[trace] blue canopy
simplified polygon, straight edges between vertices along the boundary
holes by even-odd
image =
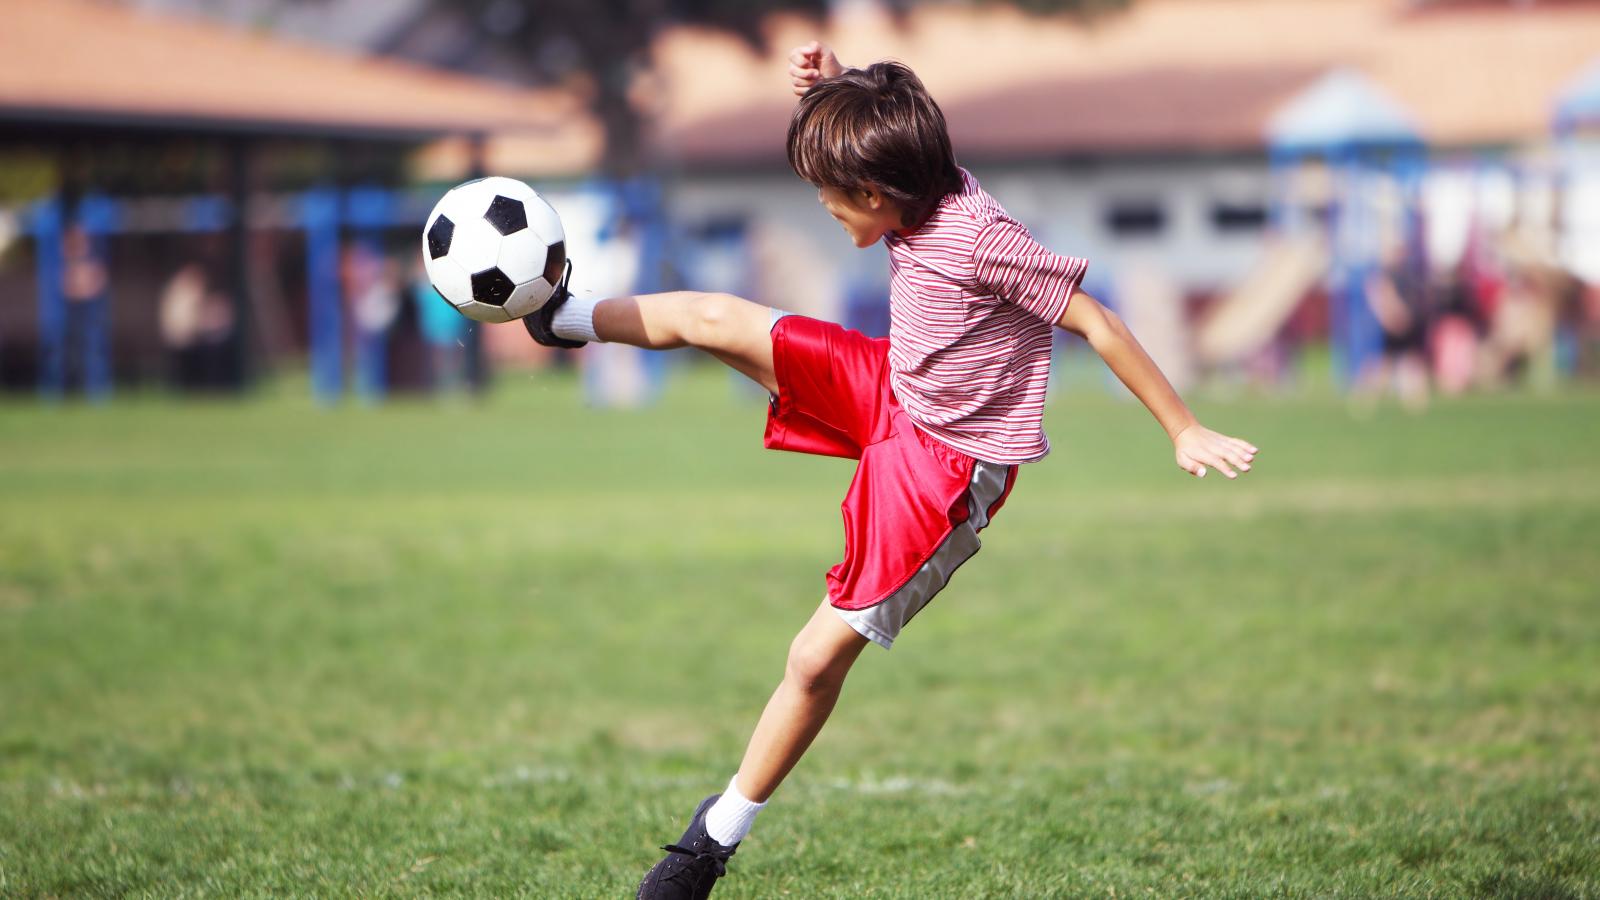
[[[1328,73],[1282,106],[1268,123],[1266,136],[1271,152],[1287,154],[1318,152],[1323,153],[1362,148],[1421,148],[1422,140],[1410,116],[1403,107],[1365,76],[1353,69],[1341,68]]]
[[[1570,83],[1557,97],[1554,126],[1557,133],[1565,134],[1584,127],[1600,126],[1600,61],[1597,61]]]

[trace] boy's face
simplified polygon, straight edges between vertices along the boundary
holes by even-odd
[[[818,193],[819,202],[839,222],[858,248],[865,248],[876,243],[887,233],[900,227],[901,219],[899,208],[874,190],[849,190],[833,187],[821,187]]]

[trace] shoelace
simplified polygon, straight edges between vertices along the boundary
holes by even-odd
[[[726,874],[726,857],[714,853],[689,849],[673,844],[668,844],[660,848],[666,851],[686,855],[692,857],[694,861],[707,860],[711,862],[717,877],[719,878]],[[689,873],[691,867],[687,866],[669,875],[669,880],[675,880],[679,875]]]

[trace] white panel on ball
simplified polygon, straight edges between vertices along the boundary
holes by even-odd
[[[487,178],[459,186],[448,193],[443,203],[444,210],[459,226],[469,221],[477,221],[482,220],[497,193],[486,184]]]
[[[492,191],[483,189],[481,182],[473,182],[453,188],[439,203],[437,210],[447,216],[459,226],[464,222],[482,217],[494,195]]]
[[[467,303],[472,302],[472,292],[470,276],[455,263],[449,254],[438,259],[425,258],[425,265],[430,281],[443,297],[458,308]]]
[[[529,226],[549,245],[564,241],[564,230],[560,219],[553,207],[540,195],[534,192],[534,197],[525,202]]]
[[[499,232],[480,215],[457,222],[448,256],[470,274],[483,271],[495,266],[502,238]]]
[[[463,314],[474,320],[491,323],[500,323],[509,321],[510,317],[502,307],[480,303],[476,301],[470,301],[457,307]]]
[[[532,188],[519,180],[501,176],[488,176],[473,184],[472,188],[482,192],[485,198],[485,205],[496,195],[524,201],[536,195]]]
[[[540,309],[548,300],[555,289],[541,277],[536,277],[532,281],[519,285],[505,304],[505,311],[512,318],[520,318]]]
[[[521,285],[542,275],[548,249],[546,244],[532,228],[524,228],[502,239],[497,259],[498,266],[514,283]]]

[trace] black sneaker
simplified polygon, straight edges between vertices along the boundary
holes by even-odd
[[[560,337],[554,332],[552,324],[555,312],[566,302],[570,295],[568,287],[572,270],[570,257],[566,262],[564,273],[547,302],[539,309],[523,317],[522,320],[529,335],[539,344],[551,347],[574,349],[585,346],[587,342],[568,339]]]
[[[701,900],[708,897],[717,879],[726,874],[726,863],[739,845],[723,846],[710,837],[705,826],[705,814],[721,795],[717,794],[704,799],[698,806],[686,830],[678,843],[662,846],[669,853],[649,871],[639,886],[636,900]]]

